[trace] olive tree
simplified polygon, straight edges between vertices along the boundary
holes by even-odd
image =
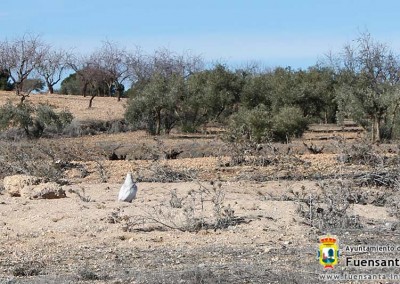
[[[13,86],[11,85],[9,81],[9,77],[10,77],[7,70],[0,70],[0,90],[7,90],[5,91],[11,90]]]
[[[179,122],[183,119],[182,117],[185,112],[185,104],[187,99],[186,82],[189,77],[201,68],[201,60],[197,57],[175,54],[165,49],[157,50],[152,56],[140,56],[133,59],[130,67],[133,84],[130,92],[131,96],[127,108],[125,116],[128,121],[135,125],[143,125],[150,133],[158,135],[163,131],[167,133]]]
[[[382,124],[387,117],[389,108],[394,105],[399,105],[400,99],[398,87],[399,79],[399,61],[397,55],[385,44],[375,41],[369,33],[363,33],[353,43],[345,46],[340,58],[338,71],[341,76],[342,85],[339,89],[338,98],[340,111],[355,114],[359,114],[359,119],[364,119],[371,128],[373,142],[379,142],[381,138],[381,130]]]

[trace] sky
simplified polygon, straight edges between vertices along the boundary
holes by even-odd
[[[256,62],[264,67],[272,68],[278,66],[304,69],[315,64],[329,52],[339,53],[345,44],[359,37],[360,32],[368,31],[374,39],[386,43],[395,51],[400,51],[400,23],[398,16],[400,9],[400,0],[291,0],[203,0],[199,1],[169,0],[26,0],[11,1],[0,0],[0,40],[16,38],[28,33],[40,35],[45,42],[79,53],[88,54],[100,47],[103,41],[111,41],[129,50],[139,46],[146,54],[160,48],[165,48],[178,53],[188,52],[194,55],[202,56],[206,62],[220,62],[233,66],[238,66]]]

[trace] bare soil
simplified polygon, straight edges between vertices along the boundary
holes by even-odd
[[[49,200],[33,200],[9,196],[6,192],[0,190],[0,283],[321,283],[320,275],[330,273],[400,273],[399,268],[367,270],[345,266],[345,257],[377,257],[372,254],[351,254],[343,250],[348,245],[400,245],[397,215],[389,201],[391,196],[396,196],[395,188],[365,184],[352,185],[352,190],[365,197],[352,201],[345,214],[357,220],[358,227],[346,225],[326,231],[317,223],[325,221],[317,216],[308,216],[303,213],[317,205],[325,209],[324,189],[340,181],[358,182],[356,178],[371,172],[377,172],[379,168],[359,163],[344,163],[338,159],[343,147],[335,140],[317,141],[326,145],[324,154],[311,155],[303,145],[303,140],[298,140],[288,145],[275,144],[276,161],[262,166],[255,163],[232,165],[230,148],[215,135],[200,135],[188,138],[178,134],[155,139],[142,132],[115,133],[74,138],[44,139],[34,142],[52,149],[75,149],[75,166],[65,169],[64,174],[69,183],[63,186],[68,198]],[[211,192],[201,203],[197,198],[194,208],[210,221],[214,213],[213,188],[212,183],[219,183],[225,195],[220,205],[233,209],[234,218],[225,226],[206,226],[194,231],[181,230],[186,221],[183,209],[170,207],[171,191],[175,190],[179,199],[205,188]],[[56,95],[32,95],[29,100],[36,103],[48,102],[60,109],[67,107],[80,120],[96,119],[101,120],[119,119],[123,117],[123,102],[118,103],[115,98],[94,98],[94,109],[86,109],[88,98]],[[333,272],[325,271],[316,258],[320,236],[330,233],[337,235],[343,254]],[[130,203],[117,202],[118,191],[128,171],[133,171],[139,188],[137,199]],[[396,145],[382,145],[378,150],[390,160],[398,156]],[[162,159],[162,151],[168,149],[183,149],[183,153],[174,160]],[[127,157],[122,160],[108,160],[112,151]],[[320,199],[321,203],[306,206],[308,198]],[[12,98],[12,94],[0,94],[2,102],[8,96]],[[383,195],[386,199],[382,205],[378,202]],[[335,283],[359,283],[345,280]],[[381,257],[398,257],[396,253]],[[396,283],[390,281],[368,283]]]

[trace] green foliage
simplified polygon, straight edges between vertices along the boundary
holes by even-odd
[[[260,105],[250,110],[244,108],[239,110],[238,112],[232,115],[228,128],[228,140],[232,142],[238,142],[244,140],[258,143],[265,142],[270,139],[271,135],[272,124],[271,123],[270,114],[267,109],[264,105]]]
[[[307,128],[308,121],[302,114],[301,108],[295,107],[283,107],[277,114],[272,116],[265,105],[260,105],[250,110],[243,108],[231,116],[231,120],[227,131],[229,140],[233,142],[246,141],[258,143],[262,143],[271,140],[282,142],[287,142],[293,137],[300,137]]]
[[[180,107],[183,94],[183,79],[176,74],[167,77],[160,73],[155,73],[149,80],[138,84],[136,89],[131,90],[133,97],[129,100],[125,116],[126,120],[137,127],[145,127],[150,134],[159,135],[162,131],[168,134],[173,127],[174,127],[178,120],[177,114]]]
[[[81,88],[80,83],[77,77],[77,75],[78,74],[74,73],[72,74],[71,74],[61,82],[61,86],[60,93],[68,95],[80,95],[81,93]]]
[[[29,127],[33,125],[32,113],[34,112],[34,107],[28,104],[24,104],[15,106],[9,101],[0,108],[0,129],[2,130],[14,127],[21,128],[25,131],[28,136],[29,133]]]
[[[9,82],[10,77],[8,72],[6,71],[8,70],[0,70],[0,90],[2,90],[9,91],[13,89],[13,85]]]
[[[45,82],[43,80],[39,79],[25,79],[22,86],[22,91],[26,93],[37,92],[39,92],[43,90],[45,86]]]
[[[143,127],[147,129],[149,133],[158,134],[162,132],[169,133],[174,125],[179,125],[182,131],[187,132],[195,132],[199,126],[209,121],[223,121],[235,111],[235,107],[239,102],[243,81],[239,75],[228,70],[225,66],[217,65],[214,69],[191,74],[186,77],[177,72],[168,73],[166,72],[154,72],[149,78],[138,81],[129,91],[131,98],[126,113],[126,119],[137,127]]]
[[[335,100],[335,87],[337,83],[334,77],[334,73],[331,69],[325,68],[312,67],[305,71],[301,70],[295,73],[295,77],[294,90],[295,94],[294,101],[290,104],[298,106],[301,109],[304,116],[328,123],[332,123],[336,122],[336,114],[337,108]]]
[[[244,81],[240,75],[228,70],[225,66],[218,64],[211,70],[204,71],[199,78],[203,84],[202,89],[199,96],[200,102],[204,109],[204,114],[210,121],[223,120],[231,115],[234,111],[235,105],[239,103]],[[204,76],[204,78],[200,77]]]
[[[278,113],[272,117],[272,122],[273,126],[272,129],[273,137],[275,141],[285,142],[290,140],[293,137],[300,137],[307,128],[308,124],[307,119],[303,116],[302,111],[299,107],[292,107],[288,106],[280,109]]]
[[[58,113],[58,117],[61,124],[63,128],[69,125],[73,121],[74,117],[73,115],[70,111],[66,110],[62,110],[62,111]]]
[[[125,119],[132,125],[134,129],[146,129],[149,133],[154,135],[156,134],[155,127],[154,115],[147,107],[148,102],[145,97],[139,96],[141,97],[136,97],[129,99],[127,107],[125,113]]]
[[[258,74],[248,77],[245,81],[241,97],[241,102],[245,107],[250,109],[262,104],[271,109],[272,105],[272,100],[271,95],[273,91],[273,87],[270,81],[272,76],[269,72],[265,74]]]
[[[58,131],[60,131],[65,127],[71,123],[73,119],[73,114],[68,111],[64,110],[57,114],[49,105],[41,104],[36,108],[36,119],[42,124],[46,127],[56,127]]]
[[[340,83],[337,96],[339,101],[339,110],[342,116],[345,114],[359,122],[365,123],[371,131],[372,142],[379,142],[382,137],[381,130],[384,122],[390,121],[391,124],[395,119],[395,115],[396,110],[400,104],[400,94],[398,91],[398,83],[400,79],[399,72],[399,65],[398,56],[391,51],[386,45],[375,41],[368,33],[361,33],[359,37],[355,40],[356,44],[345,46],[344,51],[339,59],[340,65],[337,72]],[[383,134],[387,137],[391,137],[394,128],[390,126]],[[395,111],[390,111],[393,107]]]
[[[189,77],[185,82],[186,87],[186,91],[184,99],[181,103],[180,114],[180,120],[181,130],[184,132],[196,132],[199,126],[205,123],[209,120],[207,116],[208,109],[204,103],[205,97],[206,76],[201,72],[199,72]]]

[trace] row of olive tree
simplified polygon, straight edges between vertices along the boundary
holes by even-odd
[[[372,141],[379,142],[382,138],[389,139],[394,137],[399,123],[400,91],[399,87],[400,69],[399,59],[387,45],[377,42],[367,33],[362,33],[353,45],[345,46],[342,53],[332,56],[327,56],[327,60],[305,70],[294,70],[290,68],[277,68],[256,73],[252,68],[232,70],[219,63],[208,69],[199,68],[198,58],[178,56],[172,53],[157,53],[138,65],[147,67],[138,71],[129,93],[132,99],[127,108],[126,118],[133,123],[141,124],[154,134],[167,133],[177,124],[185,131],[195,131],[200,125],[211,121],[226,122],[233,121],[235,126],[242,130],[251,131],[251,124],[259,129],[252,129],[258,133],[268,133],[259,128],[263,125],[276,140],[285,140],[294,135],[301,135],[307,122],[317,122],[324,123],[341,122],[346,118],[353,119],[370,130]],[[192,72],[181,72],[183,66]],[[247,115],[252,122],[242,119]],[[287,131],[282,130],[282,125],[287,125]],[[156,64],[161,61],[168,64]]]
[[[327,121],[331,122],[335,120],[336,105],[333,100],[335,81],[329,69],[323,69],[311,68],[306,71],[294,71],[289,68],[285,69],[279,68],[262,72],[254,72],[249,69],[230,70],[226,65],[218,64],[209,69],[202,69],[201,60],[195,57],[186,57],[164,52],[154,54],[146,65],[150,72],[139,80],[134,83],[128,92],[130,97],[126,113],[126,119],[139,127],[146,128],[151,134],[169,133],[174,126],[179,126],[182,131],[194,132],[202,125],[209,122],[227,123],[233,121],[234,132],[251,137],[257,136],[257,141],[262,140],[259,135],[254,135],[249,132],[263,133],[275,140],[286,141],[293,136],[302,134],[308,122],[313,121]],[[165,64],[158,64],[161,58]],[[292,116],[285,116],[292,111]],[[282,118],[289,122],[282,122]]]

